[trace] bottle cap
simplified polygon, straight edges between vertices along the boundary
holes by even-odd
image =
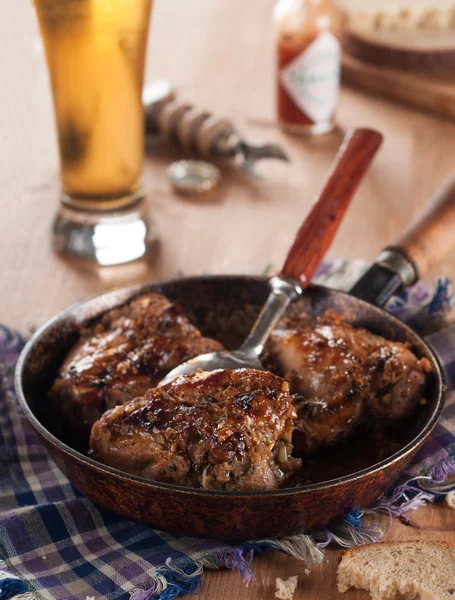
[[[216,187],[220,179],[220,170],[214,165],[210,163],[202,161],[186,160],[181,160],[170,165],[167,170],[167,174],[175,190],[181,194],[190,195],[195,195],[204,193],[209,191]]]

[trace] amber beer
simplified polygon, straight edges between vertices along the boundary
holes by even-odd
[[[72,206],[100,208],[127,204],[140,191],[143,160],[143,119],[141,98],[147,37],[152,0],[34,0],[46,52],[52,87],[58,133],[64,201]]]

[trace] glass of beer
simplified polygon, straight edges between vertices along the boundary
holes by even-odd
[[[52,89],[60,155],[62,192],[60,208],[53,225],[53,245],[58,252],[104,265],[124,263],[139,258],[145,253],[147,243],[153,235],[146,213],[142,184],[144,145],[143,107],[141,99],[149,24],[153,0],[34,0],[46,53]]]

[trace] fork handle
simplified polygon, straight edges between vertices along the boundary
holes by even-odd
[[[263,349],[265,342],[291,302],[299,296],[309,283],[333,239],[353,195],[382,141],[382,135],[372,130],[358,129],[347,135],[338,153],[328,178],[311,212],[298,232],[296,239],[288,254],[285,264],[280,275],[270,280],[271,292],[248,337],[239,349],[252,360],[259,357]]]
[[[356,129],[347,134],[338,152],[328,177],[322,190],[316,199],[316,203],[297,234],[295,241],[288,254],[280,275],[298,280],[303,290],[308,286],[317,269],[333,240],[348,206],[365,173],[382,142],[382,135],[374,130],[366,129]]]
[[[239,349],[248,358],[253,361],[259,357],[270,334],[280,320],[290,303],[298,297],[302,292],[300,286],[294,281],[285,279],[279,276],[274,276],[270,280],[271,291],[263,308],[247,338]]]

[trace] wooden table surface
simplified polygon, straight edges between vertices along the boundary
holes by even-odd
[[[352,126],[373,126],[385,134],[385,145],[356,197],[329,256],[371,259],[422,209],[431,194],[454,169],[455,124],[344,88],[338,116],[339,130],[324,137],[312,139],[287,138],[275,127],[273,115],[273,31],[271,21],[273,0],[156,0],[146,78],[165,77],[172,81],[182,97],[233,119],[250,140],[283,142],[292,159],[292,165],[263,164],[264,181],[256,181],[230,167],[223,170],[223,183],[216,199],[188,201],[172,195],[164,170],[174,154],[155,147],[147,153],[145,176],[148,203],[160,232],[161,245],[154,263],[140,262],[115,268],[82,268],[55,257],[49,246],[49,229],[58,198],[58,161],[48,78],[31,2],[2,2],[0,21],[2,91],[0,95],[0,174],[1,194],[0,243],[0,320],[25,332],[76,301],[120,286],[183,273],[260,273],[269,262],[278,268],[300,220],[305,216],[340,143],[343,130]],[[299,586],[294,600],[326,600],[341,597],[351,600],[369,597],[361,591],[338,596],[334,579],[339,552],[331,549],[327,554],[328,562],[314,568],[308,577],[303,563],[275,553],[254,560],[252,566],[256,579],[247,590],[234,572],[206,573],[201,600],[273,599],[276,578],[299,574]],[[388,539],[455,539],[455,513],[441,506],[421,509],[412,514],[412,528],[395,522]],[[449,256],[438,271],[455,277],[454,256]]]

